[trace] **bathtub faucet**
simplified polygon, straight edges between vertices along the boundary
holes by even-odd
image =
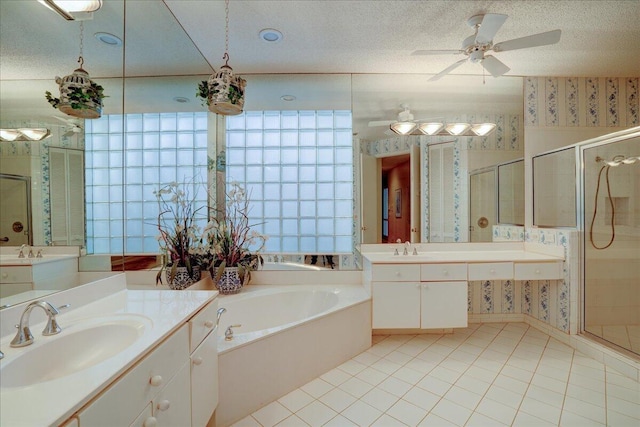
[[[225,340],[227,341],[231,341],[233,338],[233,334],[234,332],[232,328],[237,328],[243,326],[240,324],[236,324],[238,325],[230,325],[225,331]]]

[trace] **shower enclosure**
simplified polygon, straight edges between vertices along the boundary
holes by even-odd
[[[583,331],[620,349],[640,355],[640,131],[633,133],[579,146],[582,169],[582,198],[581,227],[583,231],[583,279],[584,287],[583,300],[584,306]]]

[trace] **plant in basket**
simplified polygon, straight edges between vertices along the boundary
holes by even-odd
[[[205,206],[196,207],[195,196],[190,194],[187,183],[183,185],[173,182],[154,192],[159,204],[159,211],[157,225],[159,232],[158,239],[161,251],[167,255],[167,260],[162,266],[156,278],[156,284],[162,284],[162,276],[165,272],[168,285],[173,289],[184,289],[200,279],[200,273],[201,267],[207,267],[207,256],[209,252],[207,242],[202,238],[203,232],[199,224],[206,222],[206,215],[199,213]]]
[[[249,212],[250,206],[250,197],[241,186],[236,183],[231,183],[225,195],[225,206],[223,210],[212,209],[213,211],[206,235],[210,252],[210,270],[214,282],[221,293],[237,293],[251,279],[251,272],[259,268],[264,262],[259,252],[264,248],[267,238],[251,228],[259,224],[250,224]]]

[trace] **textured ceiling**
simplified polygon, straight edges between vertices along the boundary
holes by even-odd
[[[307,108],[353,108],[355,131],[367,138],[376,137],[364,125],[370,120],[394,119],[402,103],[408,103],[417,118],[439,116],[449,111],[485,111],[499,107],[506,112],[522,110],[522,81],[518,76],[640,76],[640,1],[370,1],[320,0],[250,1],[230,0],[229,64],[248,80],[246,108],[302,109]],[[124,99],[127,111],[204,110],[195,96],[195,84],[221,65],[224,51],[224,2],[219,0],[105,0],[93,20],[84,22],[84,66],[107,90],[105,113],[121,112]],[[57,89],[53,77],[68,74],[77,66],[79,22],[67,22],[35,1],[0,0],[0,114],[2,119],[50,117],[54,112],[44,100],[43,91]],[[494,38],[494,43],[557,29],[563,30],[559,44],[493,54],[512,69],[503,78],[484,77],[480,64],[466,63],[436,83],[426,80],[462,57],[454,55],[410,56],[416,49],[459,49],[464,38],[474,33],[465,21],[478,13],[501,13],[509,16]],[[92,36],[100,30],[124,38],[126,48],[105,46]],[[257,36],[262,28],[276,28],[284,34],[281,42],[268,44]],[[286,105],[279,99],[283,94],[293,94],[299,99]],[[178,105],[172,99],[177,96],[188,97],[192,102]],[[121,76],[133,77],[122,82]]]

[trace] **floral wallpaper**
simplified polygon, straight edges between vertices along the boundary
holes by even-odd
[[[567,127],[619,127],[626,128],[640,125],[639,104],[639,77],[526,77],[525,82],[525,126]]]

